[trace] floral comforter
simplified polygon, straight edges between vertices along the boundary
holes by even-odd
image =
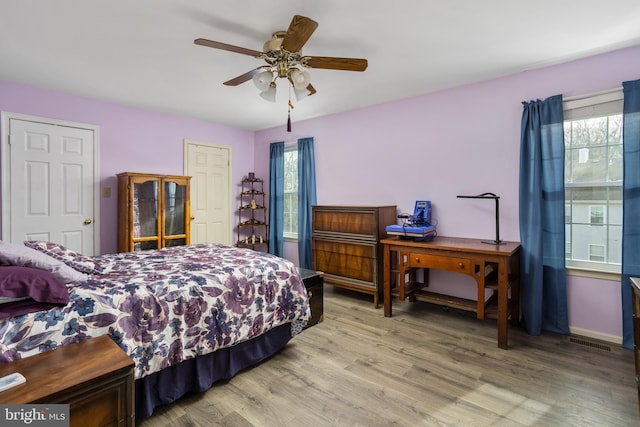
[[[0,323],[0,363],[19,359],[92,337],[109,334],[135,362],[136,379],[188,359],[248,340],[282,324],[291,323],[292,334],[299,332],[310,317],[310,310],[304,284],[292,263],[281,258],[247,249],[211,244],[199,244],[156,250],[95,256],[104,273],[91,275],[88,280],[68,284],[70,300],[68,305],[49,310],[14,317]]]

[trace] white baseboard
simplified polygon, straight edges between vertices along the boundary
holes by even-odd
[[[584,337],[596,339],[602,341],[609,342],[615,344],[622,345],[622,337],[589,330],[575,327],[570,327],[570,334]]]

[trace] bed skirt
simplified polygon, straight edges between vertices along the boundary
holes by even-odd
[[[222,349],[212,353],[187,360],[177,365],[141,378],[135,381],[135,410],[136,418],[141,419],[149,417],[157,406],[171,403],[190,392],[201,392],[210,388],[214,383],[231,378],[241,370],[257,364],[273,355],[283,348],[292,337],[290,324],[283,324],[251,340],[242,342],[232,347]]]

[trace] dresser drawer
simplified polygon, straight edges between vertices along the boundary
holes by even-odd
[[[313,212],[313,233],[333,233],[350,235],[354,237],[376,239],[378,238],[378,224],[377,211],[364,209],[360,210],[355,209],[351,210],[324,209],[316,208]]]
[[[357,242],[351,242],[347,241],[343,242],[315,238],[313,241],[313,250],[314,270],[321,271],[329,275],[338,276],[371,283],[374,288],[377,281],[376,275],[377,267],[377,260],[376,256],[377,246],[375,243]],[[329,277],[325,280],[331,283],[332,279]]]
[[[467,274],[471,274],[471,267],[472,265],[471,260],[462,258],[441,257],[439,256],[410,253],[403,253],[402,255],[407,267],[424,268],[431,268],[456,272]]]

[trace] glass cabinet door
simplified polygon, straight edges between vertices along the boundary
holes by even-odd
[[[186,244],[186,214],[187,188],[186,184],[181,184],[174,181],[165,181],[163,190],[164,216],[164,246],[177,246]]]
[[[159,213],[159,194],[158,181],[154,180],[133,184],[133,230],[134,250],[158,249],[159,241],[158,217]]]

